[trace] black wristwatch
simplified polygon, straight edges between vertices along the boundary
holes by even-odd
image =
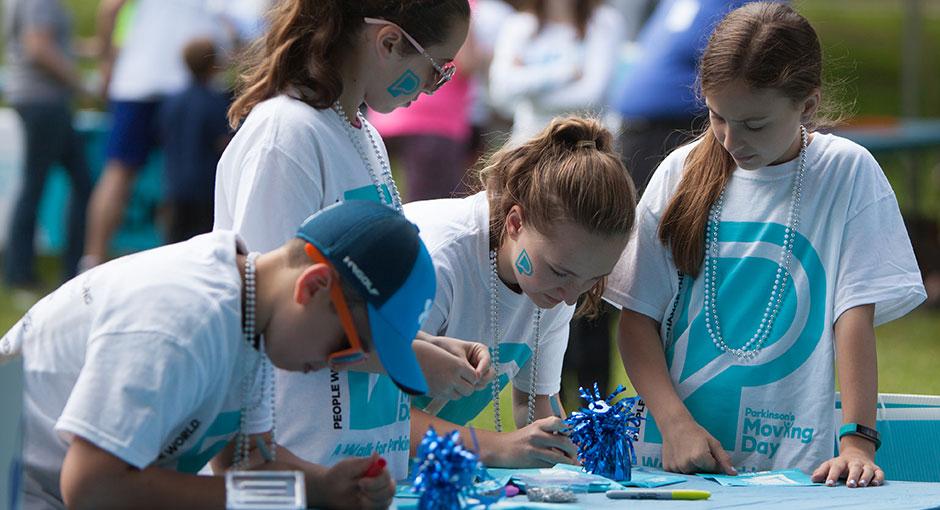
[[[874,443],[877,450],[881,445],[880,435],[877,430],[857,423],[846,423],[840,427],[839,434],[839,439],[847,435],[855,435],[866,439]]]

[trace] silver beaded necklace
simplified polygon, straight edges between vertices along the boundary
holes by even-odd
[[[799,225],[799,211],[805,172],[806,149],[808,144],[808,132],[801,124],[800,129],[801,143],[798,172],[794,178],[789,212],[773,287],[758,328],[748,341],[741,348],[732,348],[726,343],[722,334],[717,305],[718,282],[717,275],[717,260],[719,256],[719,227],[726,189],[724,188],[710,211],[706,232],[704,281],[704,304],[705,324],[711,340],[718,349],[730,354],[740,361],[751,361],[758,355],[764,343],[769,336],[781,307],[786,288],[785,274],[789,272],[794,242]],[[672,316],[668,322],[670,329],[672,324]]]
[[[361,112],[356,112],[357,119],[367,135],[375,155],[381,166],[383,178],[390,188],[392,196],[392,203],[388,204],[381,185],[382,183],[363,147],[360,138],[355,132],[354,127],[341,104],[338,100],[333,105],[332,109],[338,114],[343,124],[344,129],[348,137],[355,147],[360,157],[367,169],[377,192],[380,202],[390,205],[401,213],[402,207],[400,195],[392,175],[389,163],[383,156],[377,142],[370,129],[366,126],[365,119]]]
[[[258,342],[259,356],[246,356],[246,366],[242,381],[242,400],[239,429],[233,466],[237,469],[245,469],[250,455],[250,442],[246,427],[247,415],[258,408],[266,397],[269,398],[272,427],[271,432],[271,442],[268,446],[271,457],[271,461],[275,460],[276,452],[275,389],[275,381],[271,362],[265,351],[265,344],[263,338]],[[256,333],[256,260],[260,254],[256,251],[247,255],[245,262],[245,314],[243,328],[243,336],[250,349],[253,350]],[[252,403],[248,401],[260,367],[262,372],[261,394],[258,400]]]
[[[489,259],[491,268],[490,281],[491,300],[490,305],[490,321],[493,338],[493,345],[491,349],[491,362],[497,375],[491,382],[495,429],[497,433],[502,431],[499,396],[500,391],[499,380],[499,351],[500,347],[499,326],[499,309],[498,298],[499,280],[497,262],[497,249],[492,249],[489,253]],[[528,397],[527,425],[533,423],[535,416],[535,402],[536,380],[539,364],[540,327],[542,310],[537,307],[533,318],[534,332],[534,341],[531,376]]]

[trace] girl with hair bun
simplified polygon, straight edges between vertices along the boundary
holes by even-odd
[[[467,0],[280,0],[269,11],[269,29],[245,56],[236,99],[229,110],[229,120],[239,129],[218,163],[215,196],[215,229],[235,230],[252,250],[267,251],[292,238],[295,229],[308,215],[342,200],[359,199],[378,201],[399,210],[402,205],[390,171],[386,149],[378,133],[359,111],[364,104],[381,113],[409,105],[421,93],[430,94],[448,82],[456,69],[452,62],[467,36],[470,8]],[[277,440],[304,460],[325,465],[342,465],[349,458],[381,454],[389,462],[381,477],[396,480],[407,476],[409,400],[387,376],[355,371],[324,370],[307,374],[277,371]],[[458,358],[427,342],[414,343],[432,393],[448,395],[454,373],[482,374],[488,362],[485,347],[464,342],[450,348],[462,352]],[[329,487],[337,493],[357,487],[356,480],[337,480]],[[374,370],[374,364],[355,367]]]
[[[555,434],[563,428],[557,393],[560,389],[562,361],[568,340],[568,326],[580,296],[587,295],[578,314],[595,314],[608,275],[621,255],[634,223],[635,193],[631,179],[612,146],[612,135],[596,121],[574,117],[556,119],[537,136],[518,146],[508,146],[491,156],[480,174],[484,190],[465,198],[407,203],[404,214],[417,224],[436,266],[438,285],[435,301],[421,330],[433,341],[442,337],[486,343],[498,376],[485,385],[463,380],[462,398],[453,400],[418,398],[412,411],[412,435],[417,438],[430,425],[447,430],[458,428],[469,445],[471,435],[462,427],[493,401],[496,431],[477,431],[482,461],[489,466],[533,467],[576,462],[576,448],[564,434]],[[517,430],[503,434],[498,394],[512,380],[512,414]]]
[[[925,299],[923,286],[893,190],[875,159],[863,148],[847,139],[816,131],[826,120],[821,114],[822,58],[818,36],[806,19],[784,3],[754,2],[732,11],[717,25],[701,57],[699,82],[709,113],[709,127],[697,140],[671,153],[656,171],[638,207],[638,227],[612,277],[605,297],[623,307],[618,341],[626,371],[650,411],[636,448],[642,464],[682,472],[728,472],[799,468],[831,486],[844,478],[849,488],[883,484],[885,473],[873,462],[879,442],[876,426],[877,369],[874,326],[903,316]],[[834,365],[838,367],[843,428],[834,426]]]

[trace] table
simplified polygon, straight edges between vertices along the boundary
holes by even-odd
[[[906,482],[888,482],[885,486],[850,489],[842,485],[835,487],[816,486],[810,487],[724,487],[715,482],[694,476],[683,476],[688,481],[661,488],[707,490],[711,492],[711,499],[699,501],[625,500],[609,500],[603,493],[579,494],[579,502],[572,504],[529,504],[524,494],[508,499],[492,507],[492,510],[529,508],[565,510],[582,509],[598,510],[605,509],[670,509],[695,510],[751,507],[765,509],[827,509],[850,508],[854,510],[871,509],[940,509],[940,483]],[[396,498],[392,507],[401,510],[416,508],[417,500]]]

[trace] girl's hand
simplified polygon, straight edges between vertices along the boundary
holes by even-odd
[[[840,455],[822,463],[812,474],[812,481],[819,483],[824,482],[828,486],[835,486],[838,479],[845,479],[847,487],[851,488],[883,485],[885,478],[884,471],[874,463],[874,445],[865,439],[846,435],[841,441]]]
[[[489,350],[482,344],[445,337],[430,337],[426,339],[419,336],[418,341],[413,342],[414,349],[428,384],[430,397],[455,400],[472,394],[476,391],[485,387],[495,374],[490,361]]]
[[[663,443],[662,456],[663,468],[668,471],[690,474],[703,472],[733,475],[737,474],[727,453],[723,448],[719,441],[693,420],[676,423],[668,431],[663,429]]]
[[[558,463],[577,464],[577,448],[565,434],[559,433],[567,426],[557,417],[547,417],[538,420],[518,430],[500,435],[497,458],[493,464],[502,467],[532,468],[537,467],[551,467]]]

